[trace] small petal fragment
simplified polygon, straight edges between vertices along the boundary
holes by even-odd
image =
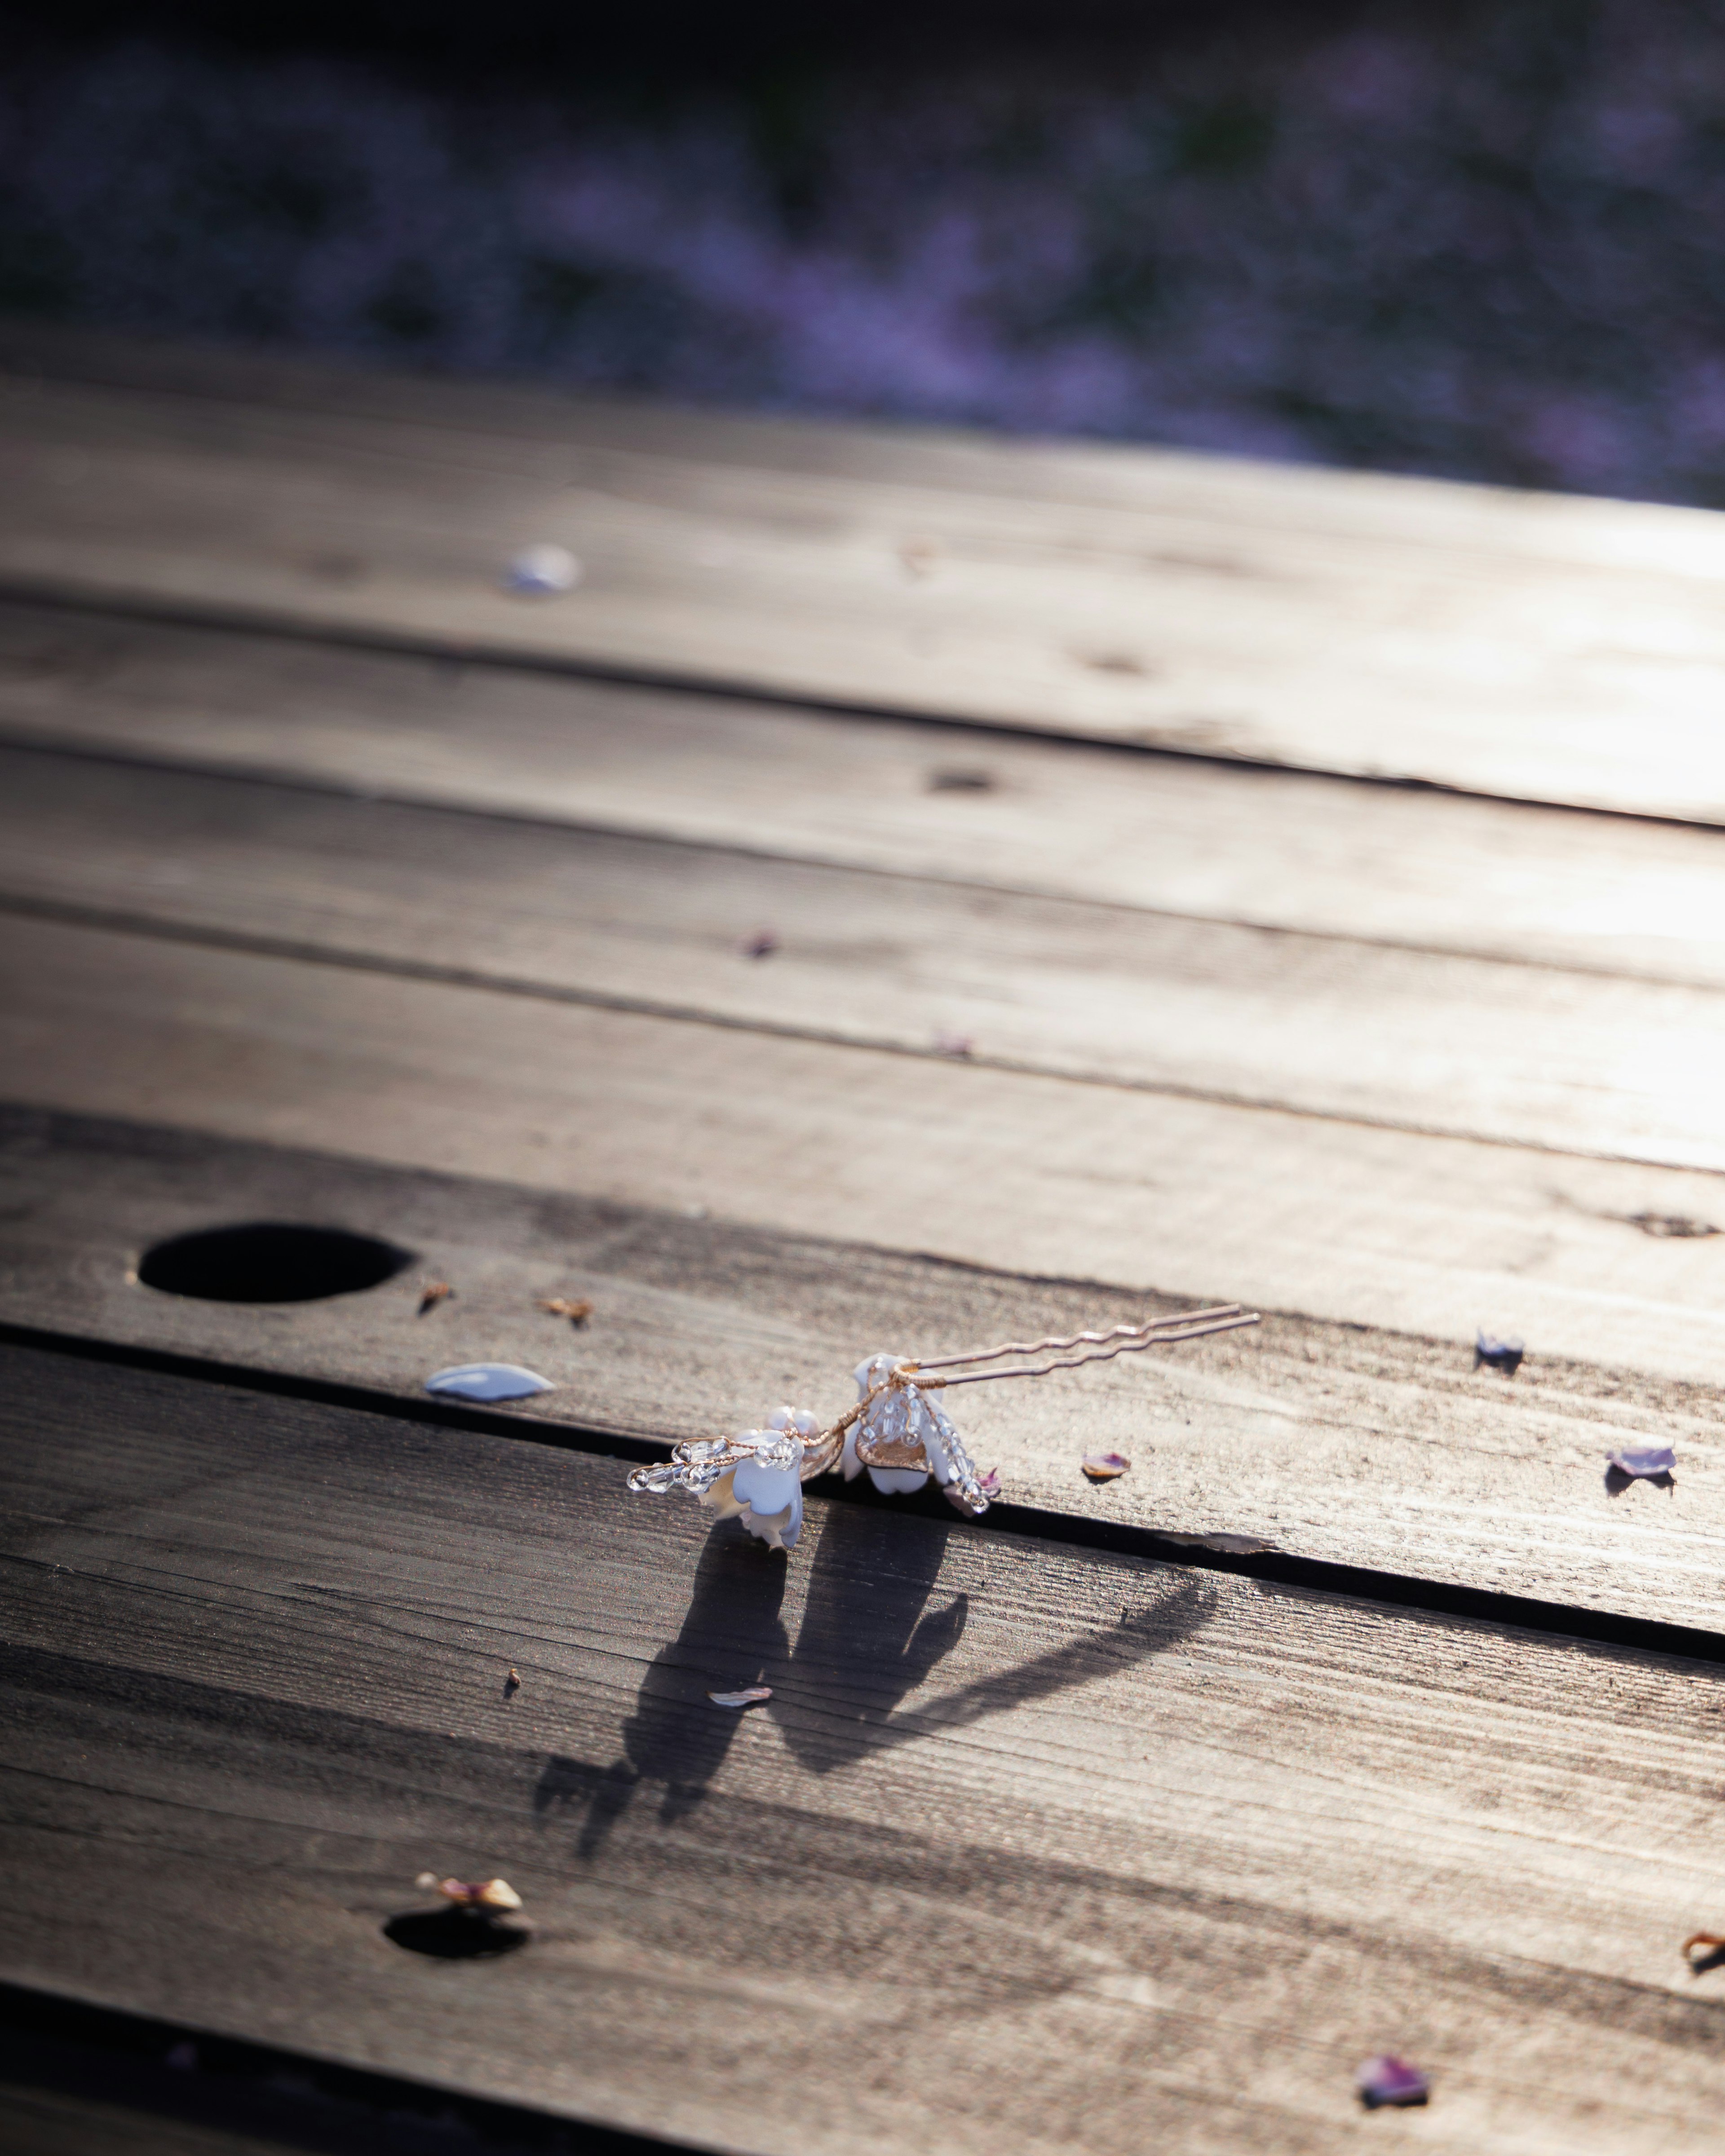
[[[1132,1463],[1128,1457],[1115,1452],[1087,1455],[1081,1462],[1082,1471],[1092,1482],[1101,1482],[1117,1478],[1127,1471]]]
[[[425,1389],[434,1394],[452,1395],[480,1401],[507,1400],[553,1390],[552,1382],[519,1365],[485,1363],[449,1368],[435,1373],[425,1381]]]
[[[1365,2061],[1357,2071],[1355,2079],[1360,2098],[1366,2107],[1424,2106],[1429,2100],[1430,2085],[1426,2076],[1409,2062],[1392,2055],[1384,2055]]]
[[[742,1709],[764,1702],[772,1697],[772,1687],[755,1686],[732,1692],[708,1692],[709,1700],[719,1707],[734,1709]]]
[[[1476,1334],[1475,1351],[1475,1368],[1488,1367],[1507,1375],[1514,1375],[1525,1355],[1524,1342],[1515,1337],[1496,1337],[1481,1331]]]
[[[415,1883],[423,1887],[434,1887],[457,1907],[490,1911],[516,1911],[522,1907],[521,1899],[507,1881],[497,1877],[484,1881],[464,1881],[452,1877],[439,1879],[429,1872],[419,1874]]]
[[[544,597],[558,595],[572,590],[582,579],[582,564],[572,552],[560,546],[547,542],[528,546],[515,556],[509,564],[505,580],[506,589],[524,596]]]
[[[1623,1447],[1608,1454],[1609,1465],[1630,1478],[1655,1477],[1672,1473],[1676,1463],[1674,1446]]]

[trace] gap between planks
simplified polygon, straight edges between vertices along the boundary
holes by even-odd
[[[717,850],[309,794],[264,783],[119,767],[0,747],[0,907],[55,920],[651,1015],[923,1055],[958,1052],[980,1065],[1534,1147],[1719,1172],[1725,1158],[1710,1071],[1725,1059],[1725,998],[1717,993],[1404,952],[947,886],[753,859]],[[783,924],[768,958],[748,955],[752,931]]]
[[[474,1181],[125,1125],[12,1111],[0,1117],[0,1320],[116,1353],[237,1367],[243,1382],[388,1394],[413,1413],[443,1413],[422,1389],[434,1367],[500,1358],[542,1371],[557,1389],[479,1423],[557,1443],[572,1421],[613,1447],[619,1432],[654,1444],[756,1424],[775,1400],[807,1404],[828,1419],[847,1404],[851,1367],[879,1348],[925,1356],[990,1340],[1109,1326],[1170,1303],[1085,1282],[1022,1280],[894,1253]],[[1725,1469],[1715,1391],[1555,1360],[1542,1350],[1508,1382],[1451,1346],[1275,1314],[1254,1330],[1039,1383],[973,1389],[959,1416],[977,1457],[1000,1470],[1008,1500],[1055,1516],[1202,1540],[1223,1552],[1266,1547],[1291,1558],[1434,1582],[1425,1606],[1459,1607],[1451,1589],[1563,1604],[1539,1623],[1575,1626],[1575,1611],[1725,1631]],[[379,1236],[415,1255],[402,1276],[377,1291],[286,1308],[235,1306],[151,1292],[136,1277],[143,1251],[177,1233],[245,1219],[303,1219]],[[1676,1486],[1636,1484],[1614,1495],[1603,1462],[1615,1446],[1651,1440],[1679,1446]],[[1081,1479],[1082,1454],[1111,1449],[1133,1460],[1127,1476],[1100,1488]],[[536,1308],[543,1296],[592,1301],[593,1318],[578,1332]],[[420,1317],[421,1282],[432,1276],[454,1285],[454,1296]]]
[[[1707,1220],[1720,1204],[1717,1178],[1396,1131],[789,1040],[15,917],[0,947],[0,1045],[13,1097],[44,1106],[465,1172],[655,1208],[697,1205],[738,1221],[941,1255],[1024,1274],[1081,1277],[1471,1342],[1476,1327],[1517,1330],[1545,1352],[1713,1382],[1725,1371],[1725,1317],[1717,1301],[1720,1238],[1652,1239],[1631,1223],[1640,1215]]]
[[[1532,496],[1375,476],[1286,470],[1142,450],[1076,451],[880,429],[786,426],[350,376],[334,369],[93,347],[13,331],[0,407],[0,581],[27,592],[637,673],[644,677],[1136,742],[1176,751],[1713,822],[1725,816],[1725,766],[1713,721],[1725,646],[1717,624],[1725,527],[1713,512]],[[504,565],[521,545],[548,538],[573,546],[588,574],[566,600],[534,605],[501,589]]]
[[[629,1500],[593,1460],[117,1372],[8,1351],[5,1389],[6,1817],[18,1863],[3,1953],[14,1977],[467,2090],[773,2156],[927,2145],[1041,2156],[1082,2131],[1093,2150],[1328,2152],[1383,2138],[1352,2100],[1353,2064],[1388,2044],[1419,2057],[1438,2087],[1419,2142],[1454,2152],[1667,2156],[1712,2145],[1725,2059],[1717,2002],[1685,1973],[1676,1947],[1725,1891],[1717,1675],[1693,1666],[1190,1574],[814,1502],[807,1548],[788,1565],[681,1509]],[[541,1926],[534,1945],[495,1967],[418,1961],[380,1936],[424,1866],[509,1876]],[[705,1694],[757,1672],[774,1691],[765,1714],[719,1717]],[[772,2041],[715,2041],[708,2014],[766,2020]]]
[[[14,745],[109,755],[404,802],[730,848],[746,855],[1373,943],[1716,987],[1725,983],[1725,837],[1707,831],[1343,781],[952,730],[544,678],[513,669],[435,662],[0,601],[0,726]]]

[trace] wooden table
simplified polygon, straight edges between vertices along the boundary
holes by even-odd
[[[5,2149],[408,2146],[449,2107],[482,2141],[625,2150],[640,2137],[766,2156],[1239,2151],[1675,2152],[1713,2146],[1725,2087],[1725,1977],[1690,1973],[1681,1942],[1725,1922],[1725,1185],[1724,521],[1711,515],[1094,449],[702,415],[15,329],[0,333],[0,1354],[4,1365]],[[1265,1311],[1255,1332],[963,1397],[963,1427],[1005,1495],[983,1522],[814,1484],[804,1543],[788,1563],[687,1502],[629,1496],[627,1466],[793,1399],[834,1415],[865,1353],[933,1353],[1231,1299]],[[141,1285],[144,1254],[190,1229],[302,1223],[384,1239],[402,1263],[369,1291],[296,1303],[208,1301]],[[423,1870],[511,1880],[536,1928],[526,1950],[477,1960],[402,1949]],[[433,1402],[428,1373],[479,1358],[527,1363],[555,1389],[506,1409]],[[1353,2069],[1389,2050],[1431,2073],[1425,2112],[1363,2112]],[[506,588],[516,551],[548,541],[580,557],[574,590],[535,598]],[[1610,1450],[1669,1441],[1676,1478],[1623,1485]],[[1475,1366],[1476,1329],[1526,1338],[1515,1375]],[[739,1716],[707,1694],[760,1682],[772,1700]],[[1079,1460],[1109,1449],[1132,1470],[1091,1486]]]

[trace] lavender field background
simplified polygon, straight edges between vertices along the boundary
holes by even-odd
[[[427,74],[378,58],[237,50],[112,34],[70,47],[21,38],[0,72],[0,309],[123,328],[329,350],[415,367],[520,375],[758,408],[900,417],[1101,436],[1701,504],[1725,505],[1725,0],[1511,1],[1477,10],[1364,11],[1312,26],[1272,15],[1084,49],[952,52],[658,80],[563,62],[535,74]]]

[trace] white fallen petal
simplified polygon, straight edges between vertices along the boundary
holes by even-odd
[[[532,545],[522,549],[510,562],[505,582],[509,589],[521,594],[532,596],[556,596],[572,589],[582,578],[582,564],[567,548],[548,542]]]
[[[496,1401],[519,1398],[554,1390],[552,1382],[523,1367],[505,1363],[483,1363],[449,1368],[435,1373],[425,1381],[425,1389],[433,1394],[453,1395],[480,1401]]]
[[[1671,1446],[1647,1447],[1622,1448],[1608,1454],[1609,1464],[1630,1477],[1655,1477],[1674,1471],[1676,1464],[1675,1448]]]
[[[740,1709],[766,1701],[773,1696],[771,1687],[756,1686],[733,1692],[709,1692],[708,1697],[716,1705],[727,1708]]]

